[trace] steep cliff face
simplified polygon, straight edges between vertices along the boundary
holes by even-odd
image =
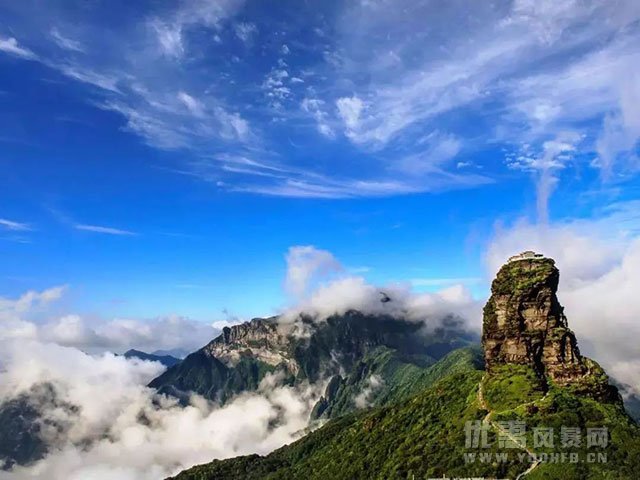
[[[607,376],[597,363],[581,355],[574,333],[569,329],[566,316],[556,294],[559,282],[559,272],[553,259],[537,256],[519,257],[515,256],[501,268],[492,284],[492,294],[484,308],[482,344],[484,348],[486,368],[490,374],[497,366],[508,364],[529,365],[542,379],[549,379],[559,386],[569,386],[597,397],[617,397],[615,389],[609,386]]]
[[[221,335],[213,340],[202,349],[209,355],[221,361],[228,367],[236,367],[243,357],[251,357],[259,361],[274,367],[279,366],[284,368],[294,375],[298,372],[298,364],[292,357],[290,350],[290,342],[285,330],[279,327],[277,319],[253,319],[252,321],[230,327],[225,327]]]

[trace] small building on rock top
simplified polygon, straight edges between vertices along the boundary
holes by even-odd
[[[508,262],[511,262],[521,260],[527,260],[534,259],[545,258],[543,254],[539,254],[534,252],[535,251],[524,251],[517,255],[511,256],[508,260]]]

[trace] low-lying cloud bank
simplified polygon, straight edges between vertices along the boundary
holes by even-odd
[[[45,459],[27,467],[16,467],[10,472],[0,472],[0,479],[138,480],[163,478],[196,464],[249,453],[267,453],[296,439],[307,426],[311,409],[319,397],[321,386],[293,388],[280,386],[266,378],[259,392],[241,395],[222,408],[199,397],[193,397],[191,405],[183,407],[145,386],[165,369],[158,363],[129,359],[113,354],[134,347],[144,350],[173,349],[195,350],[217,335],[219,330],[209,325],[177,316],[170,316],[147,321],[118,319],[108,321],[86,319],[79,315],[54,313],[69,287],[61,286],[40,292],[30,291],[14,299],[0,298],[0,404],[26,394],[34,408],[41,413],[41,437],[50,448]]]
[[[395,318],[424,323],[426,330],[437,328],[445,318],[455,315],[464,321],[464,326],[478,330],[479,322],[469,322],[470,319],[477,319],[481,312],[481,303],[475,299],[464,285],[454,285],[436,292],[418,293],[413,290],[410,284],[392,284],[381,287],[368,283],[364,277],[351,274],[330,252],[310,246],[291,247],[287,256],[287,291],[297,293],[292,296],[292,305],[282,312],[282,322],[293,322],[302,314],[313,316],[320,322],[333,315],[341,315],[350,310],[355,310],[372,315],[387,315]]]
[[[640,349],[637,342],[640,337],[640,247],[638,203],[613,206],[606,215],[594,220],[572,221],[547,225],[540,225],[520,222],[512,227],[498,229],[487,251],[486,260],[489,273],[493,276],[508,256],[526,249],[533,249],[555,259],[561,275],[558,296],[563,305],[571,328],[576,332],[582,351],[602,364],[611,376],[630,385],[640,394]]]
[[[150,352],[157,350],[170,350],[175,349],[192,351],[202,346],[209,339],[214,337],[219,333],[219,329],[205,323],[174,315],[149,320],[115,319],[106,321],[99,319],[88,319],[76,314],[52,315],[48,309],[53,304],[63,298],[69,287],[61,286],[45,290],[41,292],[30,291],[15,299],[0,298],[0,340],[33,341],[47,342],[65,346],[75,347],[88,352],[112,351],[121,352],[134,348]]]
[[[218,334],[214,327],[177,316],[148,321],[119,320],[90,322],[78,315],[47,316],[48,308],[63,297],[66,287],[58,287],[42,292],[30,292],[15,299],[0,299],[0,403],[48,384],[55,394],[30,396],[43,415],[43,437],[52,448],[44,459],[28,467],[16,467],[12,472],[0,472],[0,479],[49,479],[138,480],[163,478],[198,463],[250,453],[265,454],[296,439],[308,425],[310,413],[323,389],[321,385],[294,388],[282,386],[268,377],[257,392],[241,395],[222,408],[196,396],[188,407],[179,406],[172,400],[159,396],[145,385],[163,370],[160,364],[121,357],[109,352],[135,347],[148,350],[178,348],[196,349]],[[437,293],[415,294],[408,285],[393,285],[382,288],[367,283],[363,277],[351,275],[330,252],[307,246],[292,248],[289,253],[286,289],[292,295],[291,306],[284,310],[283,319],[295,321],[302,312],[322,321],[331,315],[358,309],[367,314],[384,314],[419,322],[435,328],[451,313],[466,319],[478,316],[480,306],[462,286],[453,286]],[[374,380],[357,400],[366,406],[370,393],[380,385]],[[45,427],[52,424],[62,428]]]
[[[74,348],[31,341],[23,342],[5,341],[0,343],[0,400],[9,399],[45,383],[52,385],[58,405],[64,403],[78,407],[74,409],[54,408],[46,401],[41,406],[44,420],[67,426],[60,431],[45,428],[44,435],[54,446],[46,458],[27,468],[19,467],[10,472],[0,472],[0,479],[135,480],[155,480],[166,477],[192,465],[222,458],[252,453],[266,453],[295,439],[307,425],[310,412],[318,397],[319,389],[307,388],[274,387],[266,380],[265,387],[255,394],[242,395],[222,408],[199,398],[194,398],[191,405],[183,408],[166,398],[154,396],[154,391],[145,387],[146,383],[162,371],[159,363],[130,360],[108,353],[92,356]]]

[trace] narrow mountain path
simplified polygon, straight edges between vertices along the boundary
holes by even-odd
[[[526,452],[533,461],[529,468],[517,476],[515,480],[520,480],[537,468],[541,462],[537,458],[536,454],[524,444],[523,444],[509,432],[490,419],[495,412],[489,408],[489,407],[484,396],[484,383],[486,376],[483,376],[479,384],[478,391],[478,402],[481,408],[487,411],[487,415],[483,419],[483,423],[488,424],[497,431],[508,438],[522,450]],[[521,406],[526,406],[545,399],[547,395],[546,393],[540,400],[536,400],[519,405],[517,408]]]

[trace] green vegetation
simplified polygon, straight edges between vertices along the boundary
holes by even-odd
[[[491,374],[484,382],[484,397],[490,409],[497,411],[502,411],[512,409],[519,405],[537,400],[544,396],[546,388],[546,383],[537,376],[535,371],[530,366],[526,365],[504,364],[495,367]]]
[[[414,396],[432,385],[437,381],[451,374],[465,372],[482,368],[483,363],[481,347],[477,346],[456,349],[437,362],[427,368],[419,368],[412,364],[405,364],[391,372],[387,371],[381,376],[385,379],[385,383],[373,403],[378,406],[386,405],[398,402]]]
[[[505,264],[500,270],[492,284],[492,293],[495,295],[511,294],[518,295],[529,292],[534,292],[541,286],[550,281],[556,284],[556,288],[559,277],[559,273],[552,259],[544,258],[540,259],[516,261]]]
[[[589,453],[606,455],[606,462],[543,463],[526,479],[636,479],[640,470],[640,428],[626,413],[620,403],[603,403],[588,397],[573,394],[569,389],[561,388],[552,385],[548,394],[543,400],[531,405],[495,414],[493,419],[499,421],[519,420],[526,422],[528,430],[527,445],[533,445],[533,429],[537,427],[553,428],[556,435],[553,447],[539,447],[534,449],[536,454],[549,454],[557,452],[577,453],[580,459],[586,459]],[[589,448],[585,438],[588,428],[607,428],[608,436],[606,448]],[[562,447],[560,434],[562,427],[574,427],[580,429],[580,446]]]
[[[217,359],[200,350],[188,356],[180,363],[169,369],[150,383],[151,387],[156,388],[159,392],[174,395],[186,401],[188,397],[188,392],[196,392],[209,398],[224,402],[236,394],[249,390],[255,390],[266,374],[275,371],[277,367],[268,364],[246,355],[242,355],[236,365],[232,368],[228,367]]]
[[[326,396],[326,403],[321,402],[321,408],[317,408],[311,418],[318,418],[322,412],[324,418],[334,418],[357,410],[353,399],[370,386],[370,377],[375,376],[380,379],[380,384],[371,390],[368,398],[369,406],[383,406],[404,400],[424,390],[446,375],[481,368],[483,361],[480,346],[473,346],[455,350],[436,362],[430,356],[406,356],[386,347],[380,347],[366,354],[362,361],[357,363],[346,378],[334,377],[328,388],[330,395]]]
[[[474,371],[463,374],[456,374],[435,384],[432,388],[413,398],[399,404],[380,408],[364,414],[345,416],[330,422],[325,426],[291,445],[276,451],[266,457],[253,456],[223,461],[215,461],[211,464],[192,468],[176,477],[177,480],[243,479],[327,479],[374,478],[378,479],[438,477],[447,474],[470,472],[464,461],[464,421],[481,419],[484,413],[477,409],[474,401],[478,384],[483,372]],[[472,469],[475,475],[493,472],[493,467],[478,464]],[[515,473],[518,465],[509,465],[504,473]]]
[[[590,373],[568,386],[571,391],[578,394],[595,394],[601,398],[607,398],[611,400],[618,400],[618,392],[609,386],[610,380],[603,368],[595,361],[587,357],[583,357],[583,361]]]
[[[463,349],[451,354],[429,370],[434,379],[439,373],[445,376],[411,398],[367,411],[348,415],[329,421],[326,425],[303,438],[264,457],[256,455],[214,462],[192,468],[178,475],[175,480],[276,479],[417,479],[446,477],[484,477],[513,478],[527,470],[531,462],[518,460],[513,450],[508,462],[466,463],[464,454],[473,450],[465,449],[465,422],[487,420],[487,411],[481,407],[477,389],[485,373],[477,369],[471,349]],[[609,433],[606,463],[542,463],[527,475],[527,479],[635,479],[640,468],[640,428],[628,416],[618,402],[602,403],[591,398],[577,395],[569,389],[550,386],[545,396],[542,383],[528,367],[509,365],[483,381],[487,406],[492,410],[491,421],[520,420],[526,422],[528,445],[533,445],[531,430],[535,427],[552,427],[559,433],[563,426],[580,428],[583,433],[588,427],[606,427]],[[590,451],[584,442],[580,447],[567,450],[556,448],[534,449],[535,453],[566,451],[579,453],[584,457]],[[498,446],[496,429],[492,428],[488,437],[491,446],[481,452],[486,453],[505,452]],[[420,375],[399,385],[420,385]],[[395,371],[401,378],[403,369]]]

